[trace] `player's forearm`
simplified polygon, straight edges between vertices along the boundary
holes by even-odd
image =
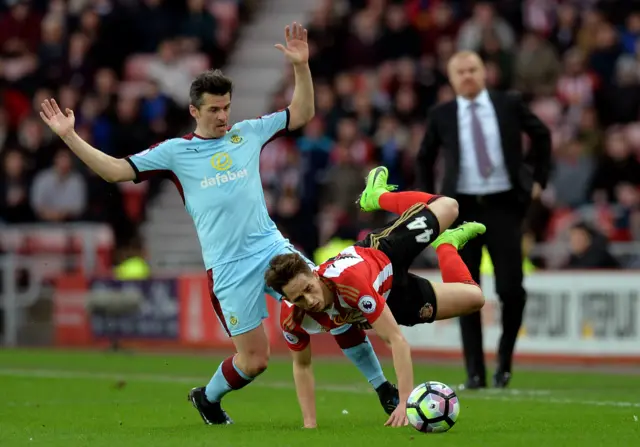
[[[410,347],[405,338],[401,336],[391,338],[390,343],[392,352],[394,368],[397,376],[400,403],[406,403],[407,400],[413,388],[413,370]]]
[[[305,63],[306,64],[294,65],[294,69],[295,85],[291,103],[289,107],[290,115],[290,122],[289,124],[290,130],[294,130],[308,123],[313,117],[315,113],[314,96],[313,82],[309,65]]]
[[[315,395],[314,390],[315,386],[313,373],[311,365],[301,365],[294,363],[293,368],[294,378],[297,395],[303,418],[305,428],[311,428],[316,426],[316,414]]]
[[[106,181],[111,182],[118,182],[132,180],[135,178],[135,173],[127,161],[121,159],[117,159],[106,154],[95,148],[82,139],[76,132],[72,132],[62,138],[66,145],[93,171]]]

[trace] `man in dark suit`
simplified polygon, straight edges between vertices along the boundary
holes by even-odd
[[[522,249],[523,223],[526,211],[532,199],[537,199],[547,182],[550,168],[551,142],[549,130],[525,105],[519,95],[487,90],[485,86],[485,73],[481,58],[474,52],[459,52],[448,61],[449,80],[457,95],[456,99],[437,106],[429,112],[427,131],[418,155],[418,178],[421,188],[431,192],[435,191],[434,167],[438,154],[442,155],[444,166],[443,181],[439,193],[459,200],[459,221],[477,221],[486,224],[487,231],[483,237],[470,242],[460,253],[478,283],[482,246],[486,245],[494,265],[496,290],[502,305],[502,321],[503,331],[498,350],[498,364],[494,379],[494,387],[507,387],[511,376],[513,349],[523,318],[526,296],[523,286]],[[459,318],[468,377],[465,387],[474,389],[486,387],[486,374],[483,350],[481,316],[479,312]],[[523,153],[522,132],[530,137],[530,147],[527,155]]]

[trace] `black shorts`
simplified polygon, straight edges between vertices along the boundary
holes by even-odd
[[[387,304],[392,312],[398,324],[408,326],[434,321],[437,313],[437,303],[435,293],[430,281],[409,273],[409,269],[417,256],[437,238],[440,232],[439,223],[436,217],[424,203],[418,203],[384,227],[368,234],[363,241],[356,242],[356,246],[378,249],[387,255],[392,264],[393,272],[393,278],[391,291],[387,299]]]

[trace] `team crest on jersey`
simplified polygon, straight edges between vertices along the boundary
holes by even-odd
[[[231,325],[234,326],[236,326],[238,324],[238,320],[237,317],[232,315],[229,320]]]
[[[283,334],[285,338],[289,343],[294,345],[298,343],[299,340],[297,336],[286,331],[283,331]]]
[[[363,313],[368,314],[375,312],[377,306],[376,303],[375,299],[371,296],[369,296],[365,295],[360,298],[358,302],[358,307]]]
[[[344,315],[337,315],[332,319],[337,326],[341,326],[345,324],[351,324],[361,322],[362,318],[361,312],[354,310],[349,310],[351,311],[346,311]]]
[[[419,315],[421,319],[426,321],[430,319],[432,317],[433,313],[433,307],[430,303],[426,303],[419,311]]]
[[[232,135],[230,138],[231,143],[235,144],[239,144],[243,139],[241,136],[237,135]]]
[[[232,160],[230,156],[227,152],[218,152],[211,157],[210,163],[213,168],[219,171],[225,171],[230,168],[232,164]]]

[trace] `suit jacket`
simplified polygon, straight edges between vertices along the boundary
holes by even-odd
[[[494,107],[499,128],[505,165],[514,191],[522,204],[529,204],[533,183],[537,182],[544,188],[548,180],[551,164],[551,133],[544,123],[530,111],[518,94],[493,91],[488,92]],[[417,173],[419,187],[426,191],[435,192],[434,166],[441,149],[444,163],[444,177],[440,194],[454,198],[457,194],[457,186],[459,171],[460,152],[458,126],[457,101],[453,100],[436,106],[429,112],[427,130],[418,154]],[[522,132],[526,133],[531,139],[530,151],[524,157],[522,146]]]

